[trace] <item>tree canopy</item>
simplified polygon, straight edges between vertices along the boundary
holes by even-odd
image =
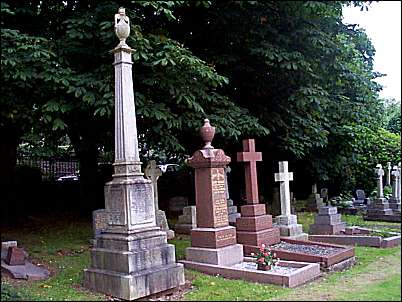
[[[362,29],[342,23],[342,5],[354,5],[366,8],[369,3],[360,1],[174,1],[100,1],[82,0],[61,2],[53,0],[37,1],[3,1],[1,5],[2,21],[1,37],[2,47],[2,108],[0,124],[15,145],[26,135],[33,132],[54,142],[66,134],[81,160],[83,176],[95,169],[99,150],[112,150],[114,85],[111,49],[118,43],[113,30],[113,15],[121,4],[131,20],[131,34],[127,42],[134,50],[134,86],[140,144],[143,151],[160,150],[169,156],[191,154],[200,144],[196,132],[205,116],[217,127],[217,140],[230,150],[239,139],[251,136],[256,137],[271,160],[291,160],[307,170],[312,181],[333,181],[340,190],[355,186],[379,157],[374,154],[368,162],[362,160],[363,155],[380,143],[392,152],[393,161],[400,158],[397,135],[389,135],[382,122],[383,102],[377,97],[381,87],[374,81],[380,74],[373,70],[374,47]],[[360,173],[362,164],[367,165],[365,172]],[[390,138],[378,141],[378,137]],[[360,141],[365,141],[363,150]]]

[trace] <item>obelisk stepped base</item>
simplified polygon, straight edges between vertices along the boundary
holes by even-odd
[[[91,266],[84,270],[84,283],[87,288],[123,299],[130,300],[136,299],[179,286],[185,283],[184,276],[183,265],[175,262],[175,247],[167,242],[165,233],[156,229],[133,232],[130,234],[110,234],[106,233],[99,236],[96,242],[96,247],[91,250]]]

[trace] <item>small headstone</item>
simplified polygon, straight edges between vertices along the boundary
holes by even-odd
[[[280,207],[280,202],[279,187],[275,187],[274,186],[273,191],[272,205],[270,214],[272,214],[272,216],[276,216],[280,215],[281,212]]]
[[[322,188],[320,191],[320,196],[323,200],[323,201],[327,206],[328,204],[328,188]]]
[[[9,247],[17,247],[17,241],[3,241],[5,242],[1,242],[1,260],[5,260],[7,256]]]
[[[105,209],[103,209],[93,210],[92,215],[93,228],[94,238],[95,238],[99,235],[106,230],[107,226],[107,214]]]
[[[183,208],[183,214],[179,216],[178,221],[174,228],[175,228],[176,233],[185,234],[191,234],[192,229],[197,227],[196,212],[196,206],[188,206]]]
[[[312,192],[307,199],[307,205],[309,209],[316,210],[320,207],[324,205],[323,202],[323,198],[321,198],[320,194],[317,193],[317,184],[313,184],[312,187]]]
[[[24,265],[27,257],[27,253],[21,248],[15,246],[11,246],[8,248],[8,252],[5,260],[6,264],[10,265],[11,266],[20,265]]]
[[[319,213],[315,215],[315,220],[314,224],[310,225],[309,234],[322,235],[332,235],[339,234],[345,230],[346,225],[347,224],[341,221],[341,214],[337,214],[337,207],[324,206],[319,208]]]
[[[188,206],[188,198],[183,196],[174,196],[168,200],[169,208],[169,212],[171,213],[178,212],[182,212],[184,207]]]
[[[236,224],[236,219],[241,217],[241,215],[237,210],[237,206],[234,206],[232,198],[231,200],[229,195],[228,180],[228,175],[231,171],[231,168],[228,166],[224,168],[225,174],[225,193],[227,201],[228,209],[228,214],[229,224],[233,226],[237,225]]]

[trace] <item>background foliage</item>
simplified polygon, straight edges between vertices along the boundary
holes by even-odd
[[[264,153],[263,179],[271,180],[278,160],[288,160],[306,192],[313,181],[330,187],[333,193],[350,190],[357,186],[370,190],[374,164],[400,161],[400,107],[397,115],[397,105],[389,106],[377,96],[381,88],[374,80],[381,75],[372,69],[375,50],[365,32],[353,24],[342,24],[342,5],[355,5],[367,9],[372,2],[356,1],[172,1],[99,1],[84,0],[62,2],[54,0],[28,2],[6,1],[1,2],[2,25],[1,34],[2,50],[1,127],[5,138],[2,144],[3,159],[7,174],[12,173],[13,165],[5,163],[15,163],[15,152],[20,142],[28,142],[57,154],[59,144],[71,144],[81,163],[82,194],[91,199],[91,184],[96,183],[97,161],[100,153],[111,154],[113,138],[113,71],[111,50],[118,42],[113,30],[113,15],[120,5],[125,7],[131,22],[131,35],[127,42],[135,49],[133,69],[138,130],[143,157],[153,150],[153,157],[162,154],[167,158],[184,157],[202,145],[196,132],[204,117],[208,117],[217,129],[216,145],[222,147],[229,154],[239,151],[241,138],[257,137],[258,148]],[[102,192],[102,183],[96,190]]]

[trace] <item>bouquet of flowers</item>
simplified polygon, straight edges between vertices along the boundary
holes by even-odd
[[[256,262],[258,266],[258,269],[263,270],[270,270],[273,266],[277,265],[277,264],[280,259],[275,256],[277,255],[268,248],[270,247],[266,247],[264,243],[258,249],[256,253],[251,253],[251,256],[257,259]]]

